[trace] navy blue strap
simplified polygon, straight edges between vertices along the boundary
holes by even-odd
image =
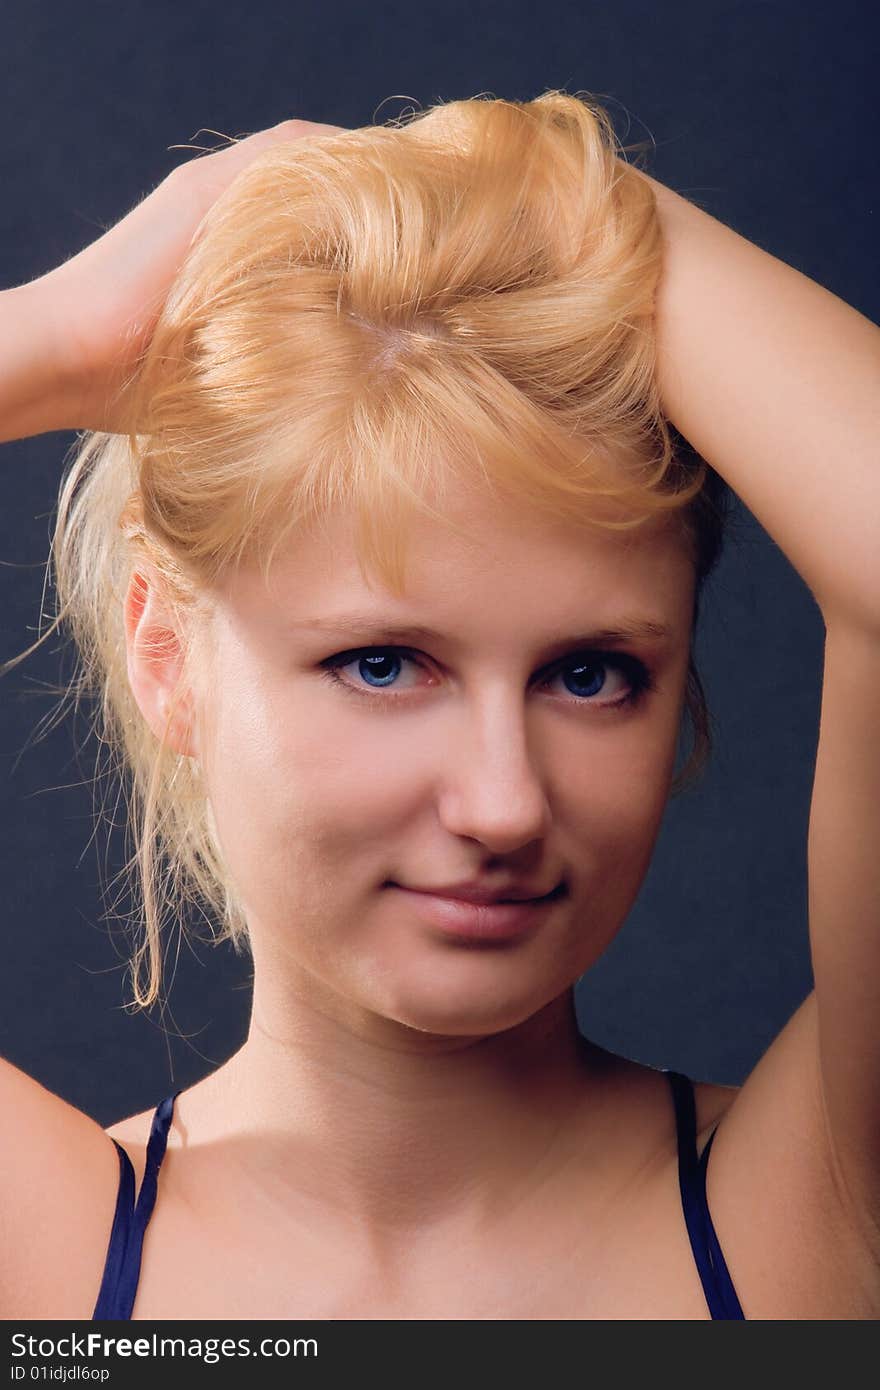
[[[133,1167],[127,1153],[114,1138],[114,1143],[118,1151],[120,1171],[115,1213],[99,1295],[92,1319],[104,1319],[118,1316],[113,1310],[115,1293],[121,1277],[129,1239],[135,1196],[135,1181]]]
[[[731,1320],[744,1320],[744,1315],[723,1255],[709,1211],[706,1188],[706,1178],[710,1151],[718,1126],[712,1132],[699,1161],[699,1171],[700,1195],[705,1217],[705,1228],[709,1257],[714,1272],[717,1304],[721,1311],[712,1315]]]
[[[745,1318],[732,1282],[709,1212],[706,1190],[706,1178],[709,1154],[716,1130],[711,1135],[698,1161],[697,1152],[696,1113],[692,1081],[687,1076],[671,1070],[666,1072],[672,1087],[676,1112],[679,1178],[683,1211],[692,1250],[712,1319],[729,1320]]]
[[[136,1204],[134,1199],[135,1183],[133,1166],[124,1148],[114,1139],[119,1157],[120,1175],[116,1207],[101,1286],[92,1320],[130,1320],[139,1281],[144,1234],[155,1204],[159,1169],[166,1150],[168,1132],[178,1091],[164,1099],[157,1107],[153,1117],[147,1148],[144,1172]]]

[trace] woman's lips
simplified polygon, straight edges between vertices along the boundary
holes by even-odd
[[[566,895],[565,884],[561,884],[549,894],[537,899],[476,904],[459,899],[402,887],[392,882],[391,887],[407,899],[413,911],[451,938],[476,942],[493,943],[519,939],[535,931],[555,903]]]

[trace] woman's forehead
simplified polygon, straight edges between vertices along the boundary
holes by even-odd
[[[243,619],[278,618],[290,624],[329,624],[349,614],[434,627],[480,618],[481,609],[488,621],[518,619],[525,625],[590,619],[600,623],[625,614],[663,625],[690,626],[694,576],[692,559],[676,528],[655,523],[628,532],[574,525],[498,504],[453,517],[454,530],[445,518],[415,516],[405,531],[405,584],[402,593],[394,593],[364,566],[359,547],[356,520],[350,513],[326,516],[319,525],[302,531],[276,553],[266,577],[255,564],[237,572],[224,595]]]

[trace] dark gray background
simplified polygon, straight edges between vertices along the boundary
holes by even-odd
[[[349,127],[383,121],[407,107],[480,94],[527,100],[550,87],[588,91],[609,105],[623,141],[655,140],[647,170],[876,320],[876,31],[868,3],[696,3],[617,0],[541,4],[383,4],[176,3],[126,7],[95,0],[84,6],[42,1],[6,8],[0,45],[0,288],[30,280],[76,252],[110,226],[186,155],[167,149],[205,128],[241,135],[293,115]],[[613,1050],[705,1080],[740,1082],[811,987],[806,918],[806,837],[821,688],[822,622],[808,590],[760,525],[740,506],[728,551],[706,595],[697,651],[716,727],[716,756],[700,788],[671,803],[644,888],[618,939],[576,990],[582,1030]],[[94,747],[70,721],[22,752],[71,661],[56,638],[3,681],[0,753],[4,945],[0,981],[0,1053],[104,1124],[146,1107],[218,1066],[245,1038],[249,1011],[248,962],[224,947],[171,948],[170,1013],[129,1016],[123,1008],[124,938],[107,918],[100,887],[122,863],[122,835],[92,837]],[[0,514],[3,660],[35,640],[59,477],[73,436],[59,432],[2,446],[4,505]]]

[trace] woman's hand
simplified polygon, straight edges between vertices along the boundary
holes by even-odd
[[[141,351],[146,346],[172,282],[208,209],[238,173],[271,144],[335,133],[345,128],[293,119],[254,134],[223,149],[175,168],[156,188],[106,233],[62,265],[14,292],[27,295],[31,310],[45,325],[54,350],[52,381],[61,383],[68,419],[54,428],[104,430],[121,434],[136,427],[126,414],[127,398],[123,385]]]

